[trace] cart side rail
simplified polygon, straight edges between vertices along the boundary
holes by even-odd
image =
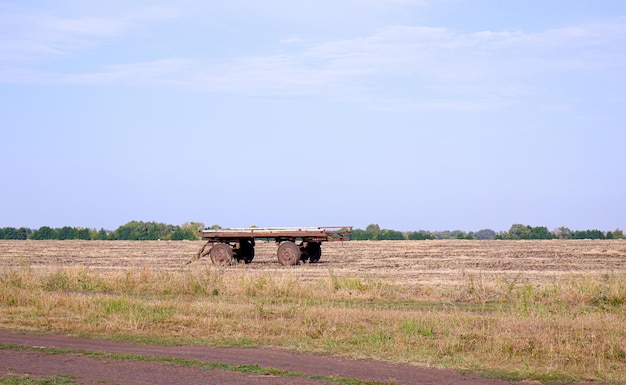
[[[270,227],[260,228],[256,227],[244,228],[206,229],[200,231],[201,238],[208,239],[268,238],[305,238],[330,241],[337,240],[347,240],[352,231],[352,226],[322,226],[318,227]]]

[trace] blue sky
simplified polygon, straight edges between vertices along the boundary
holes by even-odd
[[[195,221],[226,226],[350,225],[363,228],[371,223],[397,230],[507,230],[513,222],[537,226],[611,230],[626,227],[626,151],[626,1],[543,0],[505,1],[470,0],[204,1],[62,1],[0,1],[0,160],[4,170],[0,192],[0,227],[76,226],[113,229],[133,219],[178,224]]]

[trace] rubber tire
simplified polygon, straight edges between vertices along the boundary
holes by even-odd
[[[227,244],[223,243],[216,243],[211,249],[210,255],[212,263],[219,266],[226,266],[232,264],[233,254],[233,250],[231,246]]]
[[[254,258],[255,252],[253,242],[249,240],[241,240],[239,249],[235,253],[235,257],[239,263],[242,261],[246,264],[251,263]]]
[[[296,265],[299,261],[301,256],[301,252],[299,247],[295,243],[291,241],[284,241],[279,245],[277,253],[278,259],[281,264],[285,266],[292,265]]]
[[[309,262],[312,263],[316,263],[320,260],[322,252],[321,247],[321,243],[315,242],[309,242],[307,245],[307,251],[309,258]]]

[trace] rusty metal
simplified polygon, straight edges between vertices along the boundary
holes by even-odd
[[[302,261],[308,261],[315,264],[321,257],[321,242],[347,241],[352,233],[353,226],[321,226],[319,227],[272,227],[260,228],[256,227],[246,228],[207,229],[200,230],[200,237],[208,242],[187,262],[189,263],[206,255],[210,255],[213,263],[223,265],[229,261],[229,255],[240,262],[250,263],[254,256],[254,239],[272,239],[279,245],[278,258],[280,263],[286,265],[292,265]],[[226,253],[228,249],[232,253]]]
[[[352,232],[352,226],[321,226],[319,227],[282,227],[250,228],[205,229],[200,231],[201,238],[209,240],[251,239],[257,238],[264,239],[274,238],[287,239],[291,238],[300,239],[307,239],[321,241],[334,241],[349,240],[349,236]]]

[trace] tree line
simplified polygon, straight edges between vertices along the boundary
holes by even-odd
[[[497,232],[491,229],[485,229],[467,232],[459,230],[433,231],[422,230],[405,232],[389,229],[381,229],[378,224],[370,224],[364,229],[355,228],[351,240],[442,240],[446,239],[489,240],[497,239],[506,240],[559,239],[624,239],[623,230],[617,229],[612,231],[590,230],[572,230],[566,227],[560,227],[551,231],[545,226],[531,226],[519,224],[513,224],[509,230],[504,232]],[[43,226],[35,230],[23,227],[19,228],[8,227],[0,228],[0,239],[11,240],[131,240],[199,240],[199,230],[204,228],[204,224],[200,222],[189,222],[179,226],[154,222],[131,221],[112,231],[67,226],[59,228],[52,228],[48,226]],[[222,228],[217,224],[210,227],[214,229]]]
[[[47,226],[43,226],[35,230],[23,227],[18,229],[11,227],[0,228],[0,239],[24,240],[28,239],[35,240],[199,240],[199,229],[205,228],[203,224],[199,222],[194,222],[186,223],[180,226],[154,222],[132,221],[123,225],[112,231],[108,231],[102,228],[100,230],[94,229],[67,226],[59,228],[54,228]]]
[[[618,229],[611,231],[604,231],[596,229],[586,230],[572,230],[566,227],[560,227],[550,232],[544,225],[535,227],[519,224],[513,224],[509,231],[497,235],[495,239],[510,239],[514,240],[535,239],[623,239],[624,235],[622,230]]]
[[[424,230],[404,232],[388,229],[381,229],[379,225],[375,224],[370,224],[364,229],[354,229],[351,238],[353,240],[414,240],[455,239],[478,240],[492,240],[496,239],[507,240],[521,240],[562,239],[624,239],[623,231],[619,229],[607,232],[595,229],[591,230],[572,230],[566,227],[560,227],[552,231],[548,230],[546,226],[531,226],[519,224],[513,224],[509,230],[504,232],[497,232],[491,229],[484,229],[474,232],[473,231],[467,232],[459,230],[447,231],[428,231]]]
[[[403,232],[389,229],[381,229],[378,224],[370,224],[364,229],[354,229],[351,238],[353,240],[425,240],[464,239],[472,240],[477,239],[481,240],[496,239],[497,233],[493,230],[489,229],[485,229],[474,232],[467,232],[459,230],[433,231],[424,230]]]

